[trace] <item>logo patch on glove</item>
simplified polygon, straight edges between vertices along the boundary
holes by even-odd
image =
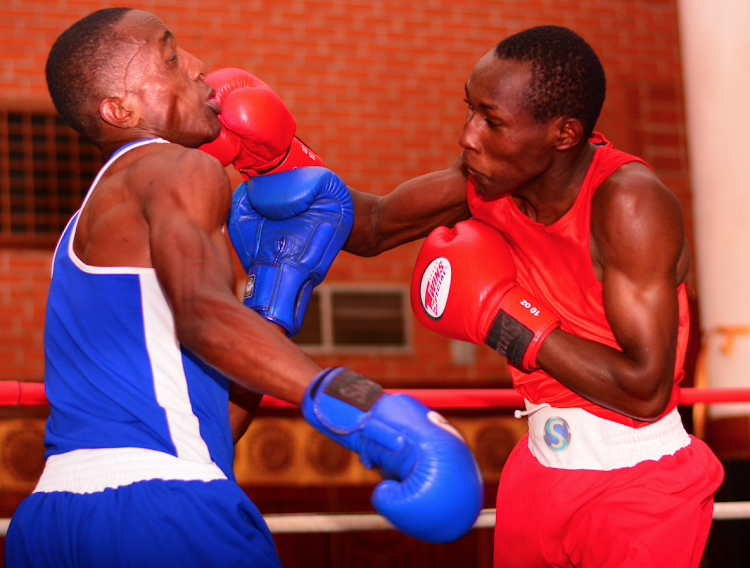
[[[345,370],[338,375],[325,387],[325,393],[357,408],[367,412],[372,405],[382,394],[382,387],[378,384],[351,370]]]
[[[254,292],[255,275],[253,274],[248,277],[245,287],[244,296],[243,300],[252,297]]]
[[[428,265],[423,273],[420,284],[420,299],[422,307],[427,315],[431,318],[436,320],[441,318],[445,309],[450,288],[452,271],[450,263],[446,257],[438,257]]]

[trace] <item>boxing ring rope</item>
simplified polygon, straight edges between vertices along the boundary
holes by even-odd
[[[523,395],[512,389],[384,389],[391,394],[401,393],[410,395],[436,410],[457,409],[520,408],[524,406]],[[6,380],[0,382],[0,406],[43,406],[48,404],[43,383]],[[750,387],[739,387],[735,388],[681,388],[679,404],[685,406],[701,403],[710,404],[750,401]],[[265,395],[261,403],[261,407],[272,408],[297,408],[293,404]]]
[[[320,533],[392,530],[393,526],[383,517],[374,513],[358,514],[332,514],[285,514],[264,516],[272,533]],[[386,389],[390,394],[401,393],[409,394],[432,408],[439,410],[459,409],[520,408],[524,405],[522,395],[511,389]],[[0,406],[42,406],[48,404],[43,384],[13,381],[0,381]],[[750,401],[750,388],[683,388],[679,400],[680,405],[706,404]],[[714,504],[713,520],[750,519],[750,502],[719,502]],[[482,510],[473,528],[494,528],[496,509],[487,508]],[[265,395],[260,406],[270,408],[296,408],[291,404]],[[6,534],[11,519],[0,519],[0,538]]]

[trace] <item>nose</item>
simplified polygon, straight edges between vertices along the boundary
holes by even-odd
[[[189,53],[185,52],[185,56],[188,60],[188,71],[190,78],[196,81],[202,80],[205,76],[204,71],[204,65],[202,61],[196,57]]]
[[[468,109],[464,124],[458,141],[460,146],[465,149],[478,150],[479,146],[478,139],[478,129],[477,120],[474,112],[470,109]]]

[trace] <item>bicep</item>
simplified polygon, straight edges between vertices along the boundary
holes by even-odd
[[[223,230],[231,197],[229,181],[219,164],[207,163],[199,157],[196,164],[182,164],[180,179],[171,184],[167,183],[148,203],[146,218],[149,225],[149,232],[151,259],[158,278],[171,304],[177,321],[186,311],[188,315],[207,297],[233,295],[234,271],[231,257]]]
[[[677,282],[678,265],[684,249],[684,231],[681,210],[666,188],[655,183],[646,183],[644,188],[637,187],[635,191],[614,191],[605,215],[599,215],[599,223],[592,222],[592,236],[598,243],[601,259],[604,310],[618,344],[648,375],[673,375],[679,314],[677,295]]]
[[[181,211],[175,211],[156,222],[151,233],[151,250],[153,264],[160,282],[164,288],[175,311],[179,311],[190,306],[190,302],[211,291],[230,291],[234,281],[233,265],[225,238],[220,228],[209,230]]]
[[[634,277],[626,271],[611,269],[606,272],[603,284],[603,298],[605,313],[615,338],[625,354],[629,357],[648,375],[671,375],[674,367],[679,314],[676,286],[673,279],[655,276],[646,279]]]

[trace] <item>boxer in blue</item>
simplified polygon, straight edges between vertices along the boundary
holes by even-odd
[[[203,80],[203,64],[180,47],[168,27],[153,14],[121,7],[97,11],[69,27],[54,44],[47,63],[47,81],[54,104],[65,121],[99,146],[106,160],[79,210],[67,225],[55,252],[45,325],[46,387],[51,411],[46,430],[46,466],[36,489],[15,511],[5,544],[7,566],[280,567],[272,537],[259,512],[236,483],[232,474],[233,444],[245,430],[263,393],[300,405],[310,424],[358,454],[365,465],[379,468],[386,478],[373,493],[373,503],[400,531],[431,543],[456,539],[471,527],[483,502],[481,478],[469,448],[436,413],[410,397],[384,394],[378,385],[349,369],[321,369],[287,338],[297,327],[310,286],[321,281],[352,226],[351,198],[345,184],[329,170],[313,167],[255,178],[241,186],[241,197],[233,208],[230,181],[219,161],[196,148],[217,138],[222,127],[213,91]],[[254,282],[255,300],[248,309],[235,297],[233,265],[223,229],[232,208],[232,234]]]

